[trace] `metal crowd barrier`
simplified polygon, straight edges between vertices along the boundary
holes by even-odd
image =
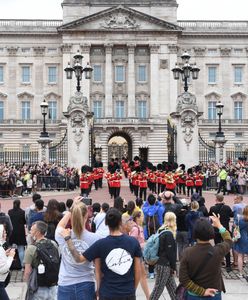
[[[208,178],[204,178],[204,190],[217,190],[218,188],[217,176],[209,176]]]
[[[68,190],[69,188],[69,178],[65,176],[37,176],[37,190],[43,191],[46,190]]]

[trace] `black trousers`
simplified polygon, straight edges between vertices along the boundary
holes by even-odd
[[[220,234],[217,232],[215,232],[214,240],[215,244],[218,244],[223,242],[223,239],[222,239]],[[231,267],[231,260],[230,251],[225,257],[226,263],[226,267]]]
[[[217,193],[221,193],[220,192],[223,188],[223,195],[225,195],[226,191],[226,180],[220,180],[219,187]]]

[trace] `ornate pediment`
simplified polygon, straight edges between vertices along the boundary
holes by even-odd
[[[130,8],[125,6],[119,5],[80,19],[71,22],[63,25],[58,28],[58,31],[68,31],[95,30],[99,31],[114,30],[128,30],[132,31],[137,30],[153,30],[178,31],[182,31],[182,28],[172,23],[167,22],[158,18],[154,17],[144,13]]]
[[[22,92],[16,95],[18,96],[16,97],[21,98],[34,98],[34,95],[28,92]]]
[[[45,95],[43,96],[47,99],[55,98],[56,99],[62,97],[60,95],[53,92],[50,92]]]

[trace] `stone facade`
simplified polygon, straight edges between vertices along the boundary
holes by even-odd
[[[101,150],[102,161],[106,164],[108,159],[108,140],[115,135],[128,136],[132,156],[139,155],[141,149],[148,149],[148,159],[155,163],[167,159],[167,120],[172,112],[176,112],[176,99],[183,90],[183,84],[173,79],[172,69],[185,49],[191,54],[191,63],[196,63],[201,70],[197,81],[190,81],[189,92],[195,95],[199,112],[203,112],[198,124],[202,137],[206,140],[213,140],[218,127],[218,121],[211,116],[214,112],[213,104],[220,99],[225,106],[223,116],[223,128],[227,140],[226,147],[246,147],[248,135],[247,85],[248,77],[247,58],[248,22],[206,21],[177,21],[177,4],[175,0],[112,1],[64,0],[62,4],[63,12],[63,20],[0,20],[0,149],[21,149],[25,147],[32,149],[38,148],[37,140],[42,129],[42,118],[39,105],[45,97],[51,107],[47,128],[52,140],[58,141],[62,138],[68,123],[62,112],[67,111],[70,99],[76,91],[76,80],[67,80],[63,70],[79,49],[82,54],[84,66],[88,61],[95,68],[92,81],[82,80],[82,93],[88,100],[89,110],[95,112],[94,124],[95,146]]]

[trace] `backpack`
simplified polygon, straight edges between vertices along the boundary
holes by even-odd
[[[157,211],[155,214],[151,216],[147,215],[146,218],[146,222],[148,237],[149,237],[154,234],[156,233],[160,226],[158,219],[158,216]]]
[[[34,245],[37,247],[36,253],[37,251],[37,257],[39,261],[39,264],[37,272],[37,278],[38,286],[41,287],[50,287],[57,284],[60,265],[60,258],[58,250],[52,242],[49,239],[44,242],[39,242]],[[41,273],[43,274],[39,274],[39,268],[42,264],[45,270]]]
[[[159,239],[160,235],[166,231],[168,230],[162,230],[161,232],[157,232],[149,237],[149,238],[146,243],[144,248],[143,255],[145,262],[149,265],[155,265],[157,262],[159,258],[158,256],[159,246]]]

